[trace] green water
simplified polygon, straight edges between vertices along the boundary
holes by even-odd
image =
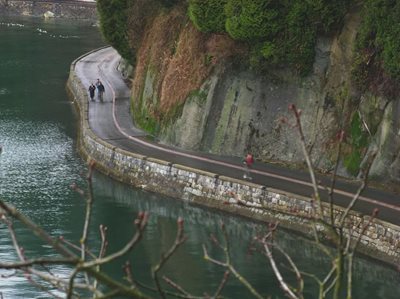
[[[25,18],[4,19],[0,19],[0,143],[3,147],[3,152],[0,156],[0,197],[12,203],[56,237],[63,236],[76,243],[80,237],[84,211],[84,201],[68,187],[75,182],[84,188],[86,167],[76,152],[76,119],[66,95],[65,88],[70,63],[77,57],[90,50],[103,45],[97,29],[89,24],[66,21],[45,22],[41,19]],[[199,208],[177,200],[137,190],[115,182],[97,172],[94,177],[94,187],[95,201],[90,239],[91,248],[99,245],[97,234],[99,223],[109,227],[109,253],[122,247],[133,233],[132,222],[139,211],[150,211],[150,220],[143,240],[129,257],[134,269],[134,276],[151,284],[149,268],[158,262],[160,255],[174,240],[176,229],[176,218],[183,217],[188,240],[167,265],[163,273],[197,295],[201,295],[205,291],[213,295],[223,275],[223,270],[203,260],[202,243],[207,244],[212,255],[221,258],[220,252],[211,246],[209,235],[213,233],[220,237],[220,222],[224,222],[231,240],[232,258],[237,269],[266,297],[283,298],[268,264],[262,255],[251,250],[253,237],[265,229],[262,225]],[[357,259],[355,273],[354,298],[366,299],[370,298],[395,299],[400,297],[399,274],[384,265],[364,259]],[[321,257],[309,241],[288,232],[281,231],[277,234],[279,242],[299,264],[301,269],[309,272],[322,273],[328,268],[329,263]],[[49,298],[48,294],[36,288],[21,275],[13,275],[8,278],[0,277],[0,291],[5,298]],[[37,240],[29,231],[17,225],[16,231],[27,257],[52,256],[51,249]],[[6,227],[0,224],[0,260],[5,263],[16,259]],[[223,294],[230,298],[251,298],[251,294],[232,277],[229,281]],[[116,278],[123,279],[121,265],[126,259],[122,259],[104,269]],[[61,276],[68,275],[68,269],[60,266],[50,269]],[[316,298],[309,287],[306,298]],[[12,271],[0,270],[0,275],[10,275]]]

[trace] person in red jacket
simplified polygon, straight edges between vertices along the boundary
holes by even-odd
[[[251,170],[254,163],[254,159],[252,154],[249,152],[244,159],[243,163],[245,164],[245,175],[244,173],[243,178],[250,180],[253,178],[250,175]]]

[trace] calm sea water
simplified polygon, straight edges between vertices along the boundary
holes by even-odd
[[[65,87],[70,64],[76,57],[103,44],[97,29],[90,24],[73,21],[47,21],[31,18],[3,18],[0,22],[0,143],[3,147],[3,152],[0,156],[0,197],[13,204],[56,237],[63,236],[75,242],[79,240],[83,224],[84,202],[69,186],[74,182],[85,188],[86,166],[76,152],[76,119],[71,105],[66,96]],[[108,226],[110,246],[108,251],[112,252],[122,247],[133,233],[132,223],[139,211],[150,211],[150,221],[143,240],[129,257],[134,269],[135,277],[150,283],[150,268],[158,262],[160,256],[172,243],[175,237],[177,217],[183,217],[188,240],[167,265],[163,273],[197,295],[201,295],[205,291],[211,294],[215,291],[223,275],[224,270],[203,260],[202,244],[206,244],[213,256],[223,259],[223,254],[210,243],[210,233],[221,238],[220,223],[224,222],[228,231],[235,266],[264,296],[270,295],[274,298],[283,298],[267,261],[262,255],[251,250],[253,237],[266,229],[263,225],[199,208],[177,200],[141,191],[115,182],[96,172],[94,179],[94,192],[95,196],[94,215],[90,238],[92,249],[99,245],[97,229],[100,224]],[[400,299],[400,278],[398,273],[379,263],[359,258],[356,263],[355,275],[354,298],[367,299]],[[279,231],[277,239],[305,272],[323,273],[330,266],[310,242],[292,233]],[[0,270],[0,291],[5,298],[49,298],[48,294],[36,288],[20,275],[4,278],[14,272]],[[50,248],[36,239],[30,232],[17,224],[16,230],[27,257],[52,256]],[[16,260],[7,229],[0,224],[0,260],[4,262]],[[251,298],[251,294],[232,277],[223,294],[230,298]],[[122,259],[104,269],[112,275],[123,280],[121,265],[126,259]],[[51,270],[61,276],[68,276],[68,269],[60,266]],[[306,298],[316,298],[313,289],[309,287]]]

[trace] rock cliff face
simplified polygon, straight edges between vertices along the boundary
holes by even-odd
[[[338,142],[338,132],[343,128],[346,133],[339,173],[348,176],[358,176],[370,152],[378,151],[371,169],[374,176],[392,181],[400,181],[400,102],[398,98],[388,99],[357,91],[352,84],[351,75],[354,43],[360,21],[359,11],[355,10],[346,17],[344,26],[338,36],[319,38],[316,47],[316,55],[312,73],[306,77],[300,77],[289,70],[275,69],[259,74],[237,59],[238,54],[245,52],[246,46],[231,40],[227,36],[199,33],[186,18],[184,10],[175,9],[167,14],[161,14],[148,24],[137,56],[132,89],[132,109],[138,124],[157,134],[162,142],[194,150],[207,151],[220,154],[241,156],[249,149],[256,157],[263,160],[301,164],[303,160],[297,131],[292,126],[294,119],[288,109],[288,104],[295,104],[297,108],[302,110],[301,117],[303,127],[312,156],[318,168],[328,171],[333,168]]]

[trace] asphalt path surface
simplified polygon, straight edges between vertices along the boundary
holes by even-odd
[[[210,172],[242,180],[244,170],[241,157],[220,156],[199,152],[189,151],[151,141],[148,135],[134,126],[129,110],[130,89],[117,69],[120,57],[112,47],[106,47],[81,58],[76,64],[75,70],[85,86],[89,87],[90,83],[94,83],[99,78],[105,86],[105,92],[103,102],[98,99],[89,102],[89,113],[88,117],[90,126],[94,133],[102,139],[116,147],[135,153]],[[310,197],[313,193],[309,172],[289,169],[275,165],[256,161],[252,170],[252,182],[258,184],[300,195]],[[366,188],[362,193],[353,209],[364,214],[370,215],[375,208],[379,209],[378,218],[400,226],[400,196],[392,193],[370,188]],[[334,203],[346,207],[362,182],[350,182],[338,179],[335,186]],[[330,186],[330,180],[328,176],[318,175],[318,180],[323,200],[328,200],[326,188]]]

